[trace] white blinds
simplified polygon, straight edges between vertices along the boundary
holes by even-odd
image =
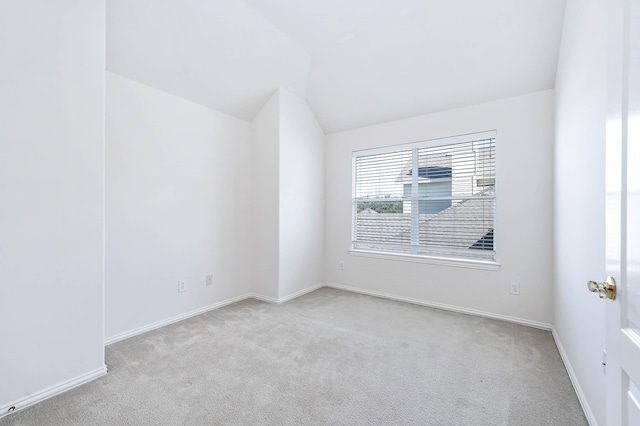
[[[495,131],[478,134],[423,142],[354,153],[353,212],[353,249],[420,255],[430,255],[468,258],[482,260],[495,260],[495,252],[493,243],[495,211]]]

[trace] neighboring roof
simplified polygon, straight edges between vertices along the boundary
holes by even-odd
[[[478,244],[482,241],[488,249],[493,249],[493,220],[485,222],[485,218],[493,218],[495,208],[495,199],[491,197],[495,195],[495,187],[488,187],[477,195],[487,195],[488,199],[471,199],[456,203],[436,214],[420,214],[419,231],[421,240],[425,239],[440,247],[446,247],[479,248]],[[356,231],[360,242],[383,243],[396,242],[406,244],[410,243],[411,218],[409,214],[381,214],[374,215],[358,215]],[[491,208],[491,212],[486,211]]]
[[[424,221],[420,221],[420,235],[430,241],[437,242],[441,245],[456,247],[470,247],[474,245],[488,233],[493,231],[493,221],[487,223],[483,220],[488,216],[493,218],[493,214],[487,215],[487,209],[494,210],[494,198],[485,200],[481,199],[470,199],[454,204],[449,208],[445,209]],[[495,187],[488,187],[477,195],[495,196]],[[455,233],[451,232],[451,223],[455,224]]]

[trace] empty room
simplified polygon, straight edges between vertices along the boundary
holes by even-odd
[[[0,425],[640,425],[640,21],[640,4],[633,0],[324,0],[8,0],[0,2],[0,397]]]

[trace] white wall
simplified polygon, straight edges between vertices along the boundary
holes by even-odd
[[[544,91],[518,97],[327,135],[325,180],[326,200],[325,281],[329,282],[421,301],[432,302],[547,324],[551,324],[553,315],[552,250],[553,95],[553,91]],[[498,272],[356,256],[349,253],[351,242],[351,207],[352,151],[481,131],[497,129],[496,155],[497,169],[497,222],[495,239],[500,267]],[[508,295],[509,280],[520,281],[520,296]],[[338,266],[341,260],[345,262],[345,270],[341,271]]]
[[[569,0],[566,6],[564,26],[556,83],[555,206],[555,329],[588,404],[587,415],[594,418],[600,426],[605,424],[605,381],[601,363],[604,346],[604,317],[605,303],[586,290],[587,280],[603,280],[605,276],[605,236],[604,175],[606,99],[606,36],[607,13],[605,0]]]
[[[0,415],[5,414],[9,404],[21,406],[42,396],[42,391],[82,376],[86,378],[104,373],[103,322],[103,217],[105,1],[90,1],[25,2],[17,1],[0,3],[0,94],[0,281],[3,285],[0,306]]]
[[[290,92],[280,89],[280,153],[279,250],[280,265],[279,270],[279,298],[285,297],[309,287],[323,283],[324,215],[324,151],[325,139],[324,134],[313,113],[305,100]]]
[[[322,282],[323,228],[323,153],[324,135],[304,100],[288,92],[277,90],[251,124],[143,85],[112,73],[107,73],[106,138],[106,340],[114,340],[154,324],[251,292],[276,300]],[[188,290],[178,294],[176,282],[186,278]],[[205,276],[213,273],[214,286],[205,286]]]
[[[250,232],[247,225],[250,221],[249,123],[107,72],[106,139],[106,333],[108,339],[135,329],[250,292]],[[188,291],[178,294],[176,282],[186,278]],[[205,276],[213,274],[213,286],[205,286]]]
[[[249,196],[251,200],[251,263],[253,291],[263,296],[274,299],[278,299],[279,259],[279,175],[280,102],[279,91],[275,91],[269,100],[263,107],[253,121],[251,129],[251,162],[245,166],[250,169],[251,179],[251,192]]]
[[[324,214],[324,133],[305,100],[280,87],[271,97],[252,122],[252,160],[250,165],[252,178],[252,263],[254,292],[271,300],[280,300],[307,288],[321,284],[323,280]]]

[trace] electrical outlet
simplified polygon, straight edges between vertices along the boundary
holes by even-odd
[[[187,285],[186,280],[179,280],[178,283],[178,292],[185,292],[187,289]]]
[[[339,264],[339,268],[340,270],[344,270],[345,266],[344,261],[340,261]]]
[[[519,295],[520,293],[520,286],[519,282],[510,282],[510,294],[513,295]]]
[[[213,275],[207,275],[206,278],[206,285],[209,286],[213,285]]]

